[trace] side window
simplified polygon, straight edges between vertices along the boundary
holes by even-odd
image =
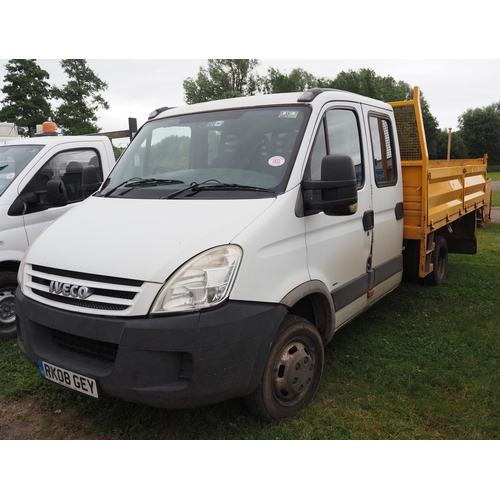
[[[370,132],[374,159],[375,181],[378,187],[388,186],[396,184],[397,180],[395,160],[393,156],[393,137],[391,124],[388,118],[373,115],[369,117]]]
[[[190,163],[191,136],[192,134],[191,127],[185,126],[177,126],[179,127],[162,128],[154,129],[151,140],[151,147],[149,151],[149,156],[148,175],[159,175],[173,171],[189,169]]]
[[[325,126],[324,121],[318,131],[313,148],[311,153],[310,162],[310,178],[313,180],[321,180],[321,164],[323,157],[327,155],[327,148],[326,141]]]
[[[332,109],[327,112],[324,121],[319,130],[311,153],[310,162],[310,178],[318,181],[321,177],[321,162],[323,157],[328,154],[348,154],[353,160],[355,167],[358,188],[362,187],[364,183],[364,173],[361,149],[361,143],[357,116],[354,111],[346,109]]]
[[[345,109],[334,109],[327,112],[326,117],[328,129],[329,154],[345,154],[350,155],[354,163],[358,189],[364,184],[364,172],[362,160],[360,133],[357,117],[354,111]]]
[[[207,139],[208,145],[208,155],[206,165],[210,165],[213,160],[217,157],[220,145],[221,137],[221,132],[218,130],[212,129],[207,130],[208,135]]]
[[[81,201],[91,193],[84,193],[82,187],[82,173],[84,168],[88,166],[92,166],[96,167],[99,181],[103,180],[102,168],[99,156],[97,151],[93,149],[80,149],[64,151],[55,155],[36,173],[23,190],[21,195],[37,193],[40,199],[40,204],[48,203],[47,197],[45,192],[47,188],[47,182],[52,179],[61,180],[64,184],[66,188],[69,203]]]

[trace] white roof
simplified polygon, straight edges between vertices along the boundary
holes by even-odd
[[[349,92],[332,89],[325,89],[320,93],[310,102],[298,102],[299,98],[304,95],[304,92],[285,93],[277,94],[268,94],[211,101],[169,109],[159,114],[157,118],[192,113],[202,112],[216,110],[259,106],[287,104],[291,105],[304,104],[316,107],[322,106],[326,102],[335,100],[374,104],[380,106],[391,109],[389,105],[373,99]]]
[[[45,145],[49,144],[54,145],[63,143],[64,144],[75,142],[82,142],[97,141],[102,142],[110,139],[104,136],[66,136],[58,135],[56,136],[38,136],[26,138],[0,138],[0,146],[5,145]]]

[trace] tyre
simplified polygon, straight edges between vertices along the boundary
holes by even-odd
[[[324,364],[324,345],[318,330],[309,322],[297,316],[288,315],[281,325],[269,354],[261,381],[255,391],[244,399],[247,408],[257,417],[266,421],[275,422],[292,417],[312,400],[318,388],[322,375]]]
[[[432,256],[433,272],[424,277],[424,284],[432,286],[437,286],[446,281],[448,264],[448,250],[445,238],[441,236],[435,236],[434,240],[435,246]]]
[[[16,321],[14,307],[14,293],[17,287],[17,275],[13,272],[2,272],[0,275],[0,341],[5,341],[14,338],[16,335]]]

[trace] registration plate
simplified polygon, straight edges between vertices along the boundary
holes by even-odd
[[[38,364],[42,377],[43,377],[65,387],[69,388],[81,393],[86,394],[97,399],[99,397],[98,393],[96,380],[50,364],[42,360],[38,360]]]

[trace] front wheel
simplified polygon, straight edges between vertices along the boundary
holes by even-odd
[[[16,323],[14,305],[14,295],[17,285],[17,275],[13,272],[4,272],[0,274],[0,341],[5,341],[15,337],[16,335]]]
[[[318,388],[322,375],[324,364],[324,348],[322,339],[317,329],[309,322],[297,316],[288,315],[281,325],[268,357],[264,370],[263,376],[256,390],[244,399],[248,408],[254,415],[263,420],[275,422],[292,417],[312,400]]]

